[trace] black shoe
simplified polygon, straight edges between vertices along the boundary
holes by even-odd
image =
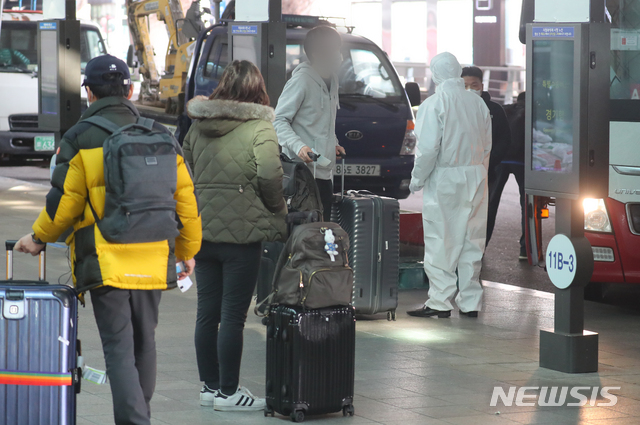
[[[520,249],[519,260],[522,261],[526,261],[528,260],[528,256],[526,248],[522,248]]]
[[[432,317],[436,316],[439,318],[449,318],[451,315],[451,311],[445,311],[435,310],[425,306],[422,306],[421,308],[407,312],[408,315],[416,317]]]
[[[474,311],[466,312],[460,311],[460,315],[462,316],[466,316],[472,318],[477,318],[478,316],[478,311]]]

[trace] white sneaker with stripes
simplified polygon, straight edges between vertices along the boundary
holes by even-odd
[[[215,397],[218,393],[220,391],[211,389],[205,384],[202,389],[200,393],[200,405],[202,406],[209,407],[213,407]]]
[[[238,389],[235,394],[228,396],[219,391],[216,394],[214,398],[214,409],[220,411],[256,411],[265,409],[266,404],[265,400],[262,398],[255,397],[249,390],[241,386]]]

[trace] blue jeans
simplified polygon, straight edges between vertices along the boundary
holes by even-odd
[[[215,243],[203,241],[201,250],[196,256],[196,274],[198,299],[195,338],[196,355],[200,378],[212,390],[221,390],[223,394],[230,395],[235,393],[239,384],[239,376],[243,346],[243,332],[248,310],[252,299],[257,280],[261,256],[261,243],[245,244]]]

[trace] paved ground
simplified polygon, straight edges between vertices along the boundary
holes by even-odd
[[[486,281],[485,310],[478,319],[460,318],[455,312],[451,319],[413,319],[403,312],[426,298],[424,291],[402,292],[397,323],[384,320],[359,320],[357,324],[357,341],[355,417],[349,418],[333,415],[310,419],[310,423],[328,423],[428,425],[584,424],[637,425],[640,421],[640,318],[637,311],[617,306],[587,303],[586,329],[601,333],[599,374],[569,375],[538,368],[538,329],[552,327],[553,311],[552,294]],[[184,295],[174,290],[164,294],[158,331],[158,385],[152,404],[153,424],[263,424],[286,423],[287,418],[263,418],[261,413],[220,413],[198,406],[199,385],[193,345],[196,293],[192,290]],[[494,387],[527,386],[540,387],[555,386],[612,386],[621,388],[610,391],[617,396],[617,405],[610,407],[598,406],[602,399],[583,407],[521,407],[489,406]],[[0,235],[5,237],[25,234],[42,206],[46,188],[0,177]],[[245,335],[245,348],[241,382],[257,394],[264,394],[264,329],[257,318],[250,314]],[[109,386],[98,386],[85,382],[79,400],[79,425],[113,423]],[[80,310],[79,327],[87,364],[99,368],[103,367],[102,353],[90,304]],[[67,263],[64,248],[50,247],[48,260],[49,281],[66,281]],[[21,277],[35,278],[35,259],[19,254],[16,264]]]

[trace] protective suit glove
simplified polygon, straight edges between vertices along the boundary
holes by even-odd
[[[412,181],[409,186],[409,189],[411,193],[415,193],[420,191],[423,189],[424,185],[421,185],[416,182]]]

